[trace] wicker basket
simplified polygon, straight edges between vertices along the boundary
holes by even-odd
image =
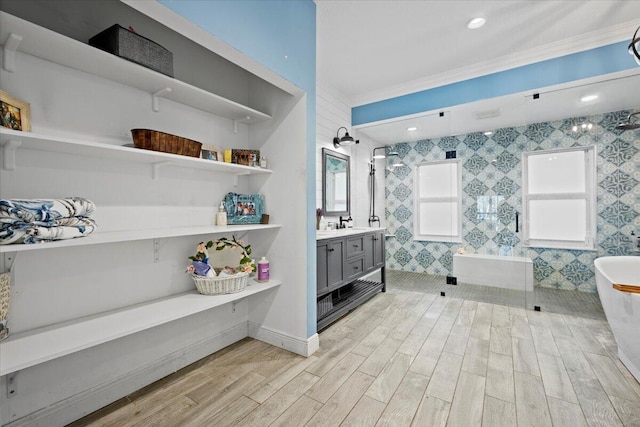
[[[150,150],[193,157],[200,157],[202,143],[182,137],[148,129],[132,129],[131,131],[135,147]]]
[[[244,290],[247,284],[249,273],[247,272],[243,272],[228,276],[208,278],[202,276],[192,275],[193,280],[199,293],[206,295],[214,295],[236,293]]]

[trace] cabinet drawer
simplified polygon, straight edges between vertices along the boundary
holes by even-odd
[[[364,271],[364,257],[361,257],[348,261],[345,267],[345,273],[346,281],[349,281],[361,276]]]
[[[347,258],[349,258],[362,255],[364,250],[364,236],[355,236],[347,239]]]

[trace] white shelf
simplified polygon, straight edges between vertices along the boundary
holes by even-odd
[[[281,282],[274,279],[266,283],[259,283],[250,279],[249,284],[242,292],[231,294],[210,296],[197,294],[196,290],[153,301],[64,323],[11,336],[0,344],[0,376],[5,375],[126,336],[239,300],[244,298],[279,286]]]
[[[16,150],[26,149],[89,156],[107,159],[145,163],[157,167],[173,166],[194,169],[199,169],[238,175],[267,174],[273,173],[270,169],[266,169],[198,158],[115,145],[33,133],[17,131],[5,128],[0,128],[0,143],[3,147],[4,153],[4,161],[3,168],[10,170],[15,169],[14,154]]]
[[[141,230],[129,230],[106,232],[96,232],[87,236],[74,239],[28,244],[0,245],[0,253],[9,253],[38,250],[53,249],[66,247],[91,245],[153,239],[185,236],[206,235],[217,235],[221,234],[270,229],[276,229],[282,226],[278,224],[250,224],[246,225],[206,226],[177,227]]]
[[[65,66],[145,91],[151,96],[157,92],[171,89],[161,97],[239,122],[251,124],[272,119],[269,115],[157,72],[98,49],[50,30],[13,16],[4,12],[0,12],[0,43],[7,44],[11,33],[21,37],[16,50]],[[5,64],[5,68],[15,66]]]

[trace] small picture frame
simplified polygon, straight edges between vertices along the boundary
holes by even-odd
[[[204,159],[216,161],[220,160],[219,159],[218,154],[215,147],[208,145],[203,144],[202,146],[201,153],[201,157]]]
[[[12,96],[4,91],[0,90],[0,122],[1,126],[7,128],[19,131],[25,131],[27,132],[31,130],[30,117],[30,104]]]
[[[225,198],[224,204],[227,215],[228,224],[260,224],[264,213],[264,196],[256,194],[249,195],[233,193],[228,193]]]

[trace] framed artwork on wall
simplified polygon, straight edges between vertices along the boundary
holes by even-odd
[[[19,131],[31,131],[30,120],[30,104],[12,96],[4,91],[0,90],[0,108],[1,112],[0,119],[0,124],[4,127]]]

